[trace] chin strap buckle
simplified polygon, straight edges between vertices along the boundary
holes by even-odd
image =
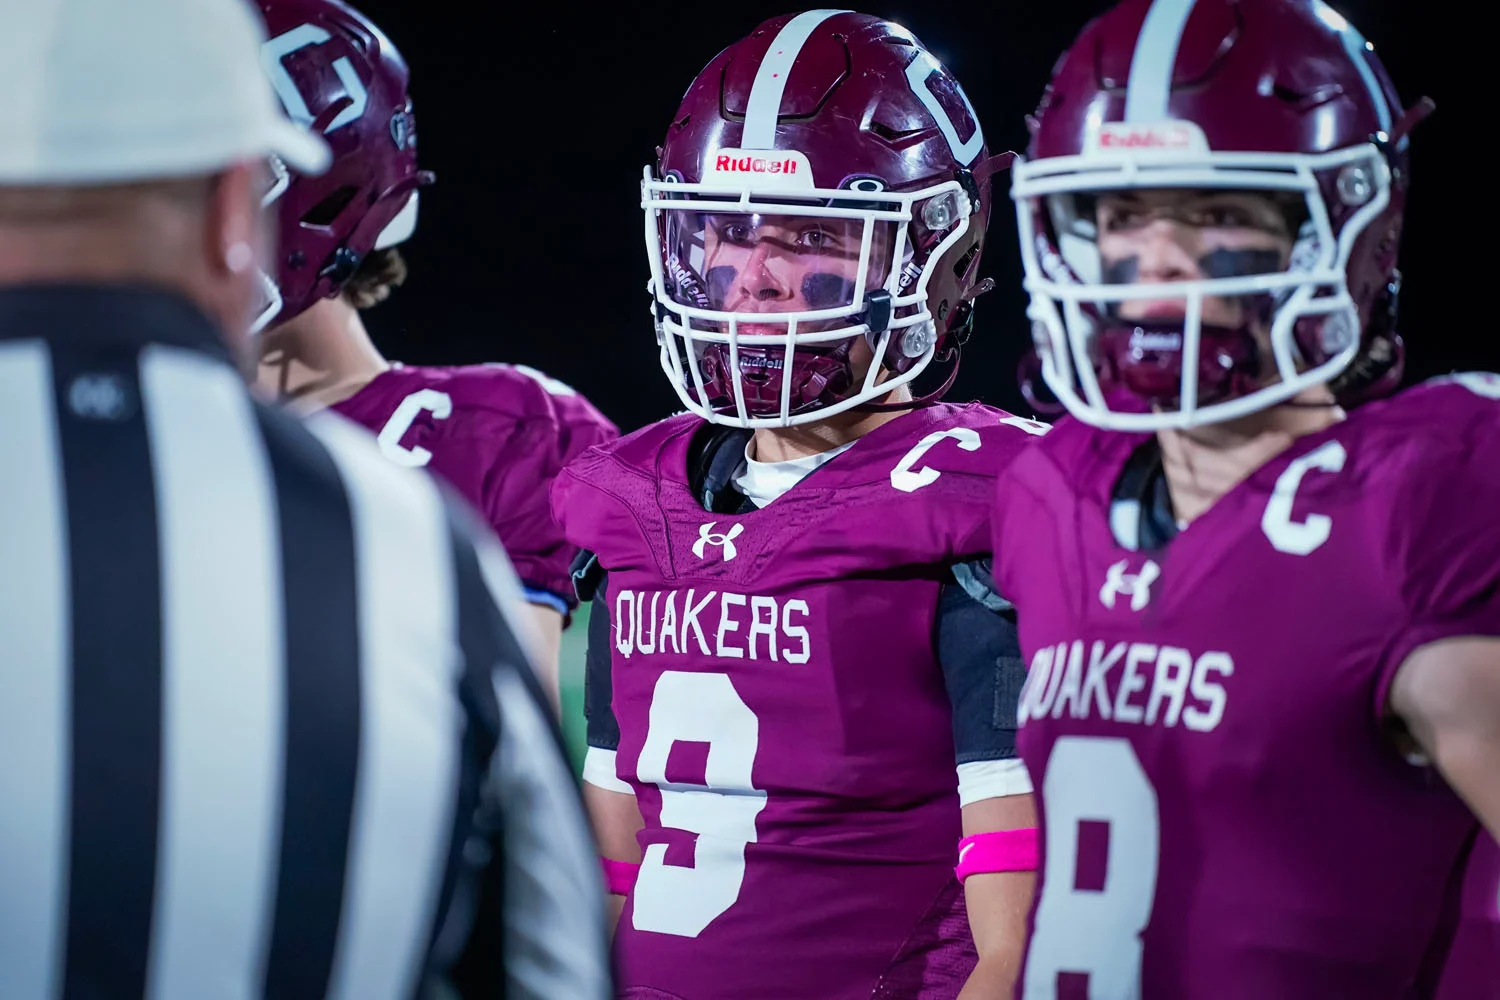
[[[887,289],[877,289],[868,293],[865,302],[864,318],[870,334],[879,335],[888,329],[892,314],[892,295]]]

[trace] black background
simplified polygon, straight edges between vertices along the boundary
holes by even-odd
[[[480,8],[409,0],[355,0],[393,39],[411,65],[423,165],[439,177],[424,193],[418,233],[403,249],[412,269],[407,284],[365,317],[378,344],[391,359],[436,365],[508,360],[531,365],[576,386],[627,431],[681,408],[659,364],[645,286],[648,275],[639,204],[639,179],[690,81],[716,53],[767,18],[798,8],[750,3],[553,4]],[[1463,79],[1492,75],[1494,57],[1459,50],[1486,44],[1491,35],[1451,7],[1418,0],[1336,0],[1335,5],[1374,44],[1406,103],[1428,94],[1439,108],[1412,137],[1413,179],[1402,259],[1405,281],[1402,328],[1408,343],[1408,382],[1454,369],[1499,368],[1486,295],[1476,293],[1487,233],[1474,223],[1494,213],[1493,116],[1466,114]],[[1024,116],[1033,110],[1055,60],[1088,19],[1109,5],[1078,0],[956,3],[906,1],[858,8],[905,24],[959,77],[978,113],[992,150],[1025,148]],[[975,331],[950,400],[976,399],[1027,414],[1016,387],[1016,365],[1028,342],[1013,210],[1001,177],[982,269],[999,287],[980,300]]]

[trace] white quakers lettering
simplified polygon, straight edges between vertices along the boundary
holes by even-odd
[[[806,625],[811,610],[806,600],[691,588],[667,591],[635,591],[622,588],[614,597],[615,649],[622,657],[668,654],[804,664],[811,658],[810,634]]]
[[[1210,732],[1222,721],[1229,702],[1224,682],[1234,674],[1234,663],[1227,652],[1211,651],[1195,654],[1181,647],[1135,642],[1073,641],[1043,647],[1033,656],[1019,703],[1020,723],[1048,716],[1096,719],[1134,725],[1182,727],[1199,732]]]

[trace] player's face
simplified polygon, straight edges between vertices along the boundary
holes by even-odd
[[[844,352],[856,383],[863,382],[875,360],[858,308],[870,291],[884,286],[891,270],[896,224],[873,221],[863,214],[850,218],[801,214],[790,204],[782,211],[702,211],[685,202],[683,208],[663,211],[663,279],[676,303],[710,314],[688,320],[704,336],[691,345],[702,359],[711,350],[725,355],[715,363],[730,366],[726,334],[733,334],[742,377],[759,393],[771,379],[782,379],[786,361]]]
[[[862,220],[744,214],[714,214],[705,217],[703,275],[712,309],[741,313],[781,313],[828,309],[852,305],[858,275],[864,224]],[[878,287],[885,273],[890,239],[881,226],[873,233],[865,288]],[[786,322],[762,324],[742,323],[737,327],[742,335],[774,335],[786,333]]]
[[[1264,194],[1237,191],[1165,189],[1101,193],[1097,205],[1098,246],[1104,283],[1140,285],[1281,273],[1287,269],[1294,240],[1284,208]],[[1184,317],[1188,300],[1181,297],[1129,299],[1119,304],[1118,315],[1125,320],[1174,320]],[[1211,296],[1203,300],[1202,323],[1235,328],[1246,321],[1244,301],[1235,297]]]

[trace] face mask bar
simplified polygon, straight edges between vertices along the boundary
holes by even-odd
[[[273,277],[257,267],[258,286],[261,301],[248,332],[251,337],[259,334],[273,321],[283,308],[283,298]],[[260,206],[263,212],[269,210],[289,188],[291,181],[290,171],[278,156],[272,155],[266,160],[267,186],[260,199]]]
[[[1390,202],[1390,173],[1381,151],[1373,143],[1321,155],[1253,153],[1207,153],[1188,158],[1147,153],[1129,157],[1090,155],[1050,158],[1032,163],[1017,161],[1011,169],[1031,322],[1045,382],[1072,414],[1093,426],[1122,431],[1150,431],[1197,426],[1248,416],[1338,376],[1355,359],[1360,347],[1360,319],[1344,273],[1356,238]],[[1104,191],[1171,188],[1300,193],[1307,207],[1309,243],[1299,239],[1299,249],[1289,270],[1280,273],[1145,284],[1105,284],[1097,280],[1097,266],[1083,279],[1058,238],[1041,229],[1051,195],[1093,195]],[[1176,409],[1136,412],[1112,407],[1096,371],[1093,348],[1106,307],[1137,299],[1184,301],[1181,378]],[[1276,303],[1268,333],[1278,381],[1226,400],[1199,405],[1199,374],[1205,298],[1267,295]],[[1304,371],[1295,328],[1300,319],[1322,317],[1326,359]],[[1335,235],[1318,178],[1331,171],[1338,196],[1354,210]]]
[[[644,236],[651,268],[650,291],[661,347],[660,361],[686,409],[708,421],[745,428],[793,426],[820,420],[883,396],[918,376],[935,354],[936,336],[927,306],[927,289],[934,267],[967,230],[973,209],[961,184],[955,180],[913,192],[889,192],[866,180],[842,189],[813,188],[763,193],[718,185],[656,180],[649,165],[643,176]],[[666,278],[662,219],[688,211],[708,214],[782,216],[852,220],[862,223],[858,266],[849,303],[835,307],[784,312],[742,312],[712,309],[677,301],[668,290],[674,285]],[[875,359],[857,389],[845,399],[793,413],[794,361],[798,348],[839,349],[861,338],[870,342]],[[780,413],[752,414],[745,396],[742,350],[766,351],[766,368],[780,367]],[[728,348],[728,381],[733,393],[732,413],[713,405],[702,365],[704,352],[717,344]],[[913,264],[910,230],[915,205],[924,202],[922,220],[931,230],[946,231],[918,270]],[[875,231],[882,223],[895,228],[884,276],[877,281],[869,275]],[[880,362],[896,337],[916,360],[906,371],[888,377]],[[741,326],[784,325],[785,334],[741,333]]]
[[[257,284],[261,294],[261,303],[251,324],[248,332],[251,337],[257,335],[265,330],[282,310],[284,302],[279,288],[274,280],[262,270],[257,269]]]
[[[268,208],[278,200],[289,188],[291,181],[290,172],[280,157],[273,154],[266,161],[267,176],[266,180],[267,186],[260,200],[260,205],[262,209]]]

